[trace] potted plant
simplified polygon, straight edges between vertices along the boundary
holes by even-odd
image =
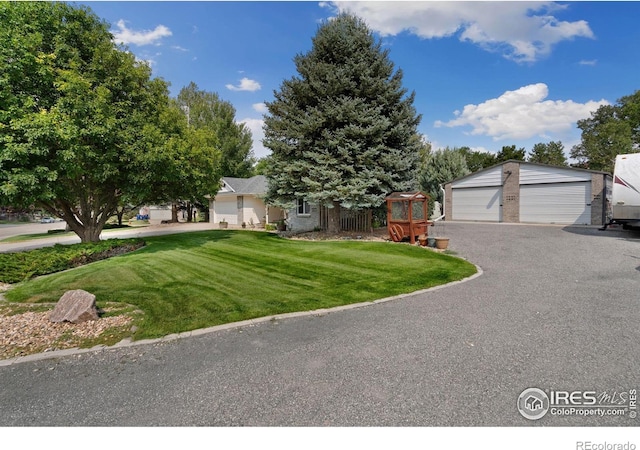
[[[447,249],[449,241],[449,237],[436,237],[435,240],[435,248],[440,249],[442,250]]]
[[[219,223],[219,228],[224,229],[228,228],[228,224],[226,220],[226,219],[223,218]]]
[[[445,227],[443,222],[437,221],[436,223],[435,221],[436,227],[435,244],[435,248],[443,250],[448,248],[449,238],[445,234]]]

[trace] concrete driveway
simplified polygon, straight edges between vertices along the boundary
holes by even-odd
[[[534,387],[547,391],[592,391],[610,396],[605,409],[640,386],[640,235],[613,230],[494,224],[446,223],[444,232],[451,237],[450,248],[481,267],[485,274],[466,283],[368,307],[312,316],[281,320],[189,338],[0,367],[0,426],[38,425],[127,426],[233,426],[639,426],[639,420],[624,416],[560,416],[549,413],[539,420],[527,420],[517,411],[517,398],[525,389]]]

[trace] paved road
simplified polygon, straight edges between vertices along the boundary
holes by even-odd
[[[57,229],[64,229],[66,224],[58,221],[53,223],[22,223],[0,224],[0,240],[13,236],[28,234],[46,233],[47,231]]]
[[[527,421],[516,411],[516,399],[525,388],[564,390],[627,391],[640,385],[640,235],[619,231],[600,232],[592,228],[447,223],[445,233],[451,237],[450,248],[483,268],[485,274],[468,282],[399,300],[335,313],[282,320],[190,338],[0,367],[0,426],[37,425],[134,426],[230,426],[234,425],[273,426],[552,426],[640,425],[640,421],[622,417],[559,417],[549,414],[537,421]]]
[[[103,231],[100,239],[119,238],[142,237],[153,236],[190,231],[200,231],[218,228],[217,224],[213,224],[208,222],[200,222],[196,223],[180,223],[146,226],[107,230]],[[60,244],[72,244],[80,242],[80,238],[74,234],[73,235],[56,236],[34,239],[27,241],[9,243],[7,242],[0,242],[0,252],[14,252],[27,250]],[[0,239],[20,235],[42,233],[46,233],[48,229],[65,229],[65,224],[61,222],[57,222],[53,224],[0,225]]]

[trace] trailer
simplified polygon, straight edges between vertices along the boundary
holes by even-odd
[[[640,153],[635,153],[631,154],[622,154],[616,156],[611,197],[611,218],[610,223],[614,223],[621,224],[626,229],[633,227],[640,227]]]

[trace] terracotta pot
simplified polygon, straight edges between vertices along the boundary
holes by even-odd
[[[447,249],[449,241],[449,238],[440,237],[436,237],[435,240],[435,245],[437,249]]]

